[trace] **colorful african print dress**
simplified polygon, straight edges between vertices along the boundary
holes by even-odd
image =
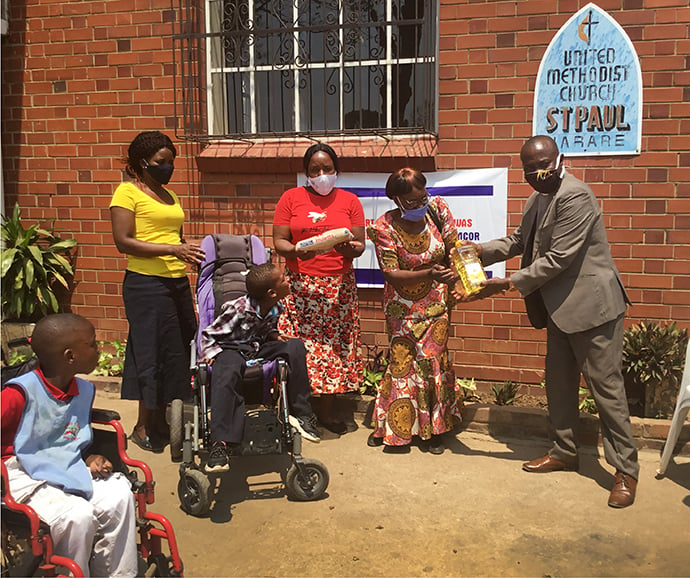
[[[385,445],[408,445],[415,434],[424,439],[449,431],[461,417],[462,393],[456,385],[447,347],[449,325],[448,286],[429,279],[397,290],[389,283],[385,283],[383,301],[389,339],[388,366],[381,382],[374,409],[374,437],[383,437]],[[427,213],[425,231],[415,235],[409,235],[393,221],[392,210],[381,216],[366,232],[374,243],[380,268],[384,272],[399,270],[419,270],[443,262],[447,250],[457,239],[457,232],[448,206],[439,196],[430,201],[443,223],[443,232],[439,231]]]

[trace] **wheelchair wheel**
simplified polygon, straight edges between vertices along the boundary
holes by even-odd
[[[182,399],[176,399],[172,401],[169,412],[168,421],[170,436],[170,454],[172,462],[178,462],[182,461],[182,450],[184,438],[184,405]]]
[[[304,459],[303,466],[306,471],[306,478],[300,475],[299,469],[294,463],[287,472],[286,481],[286,491],[289,499],[297,501],[312,501],[321,498],[327,489],[329,482],[329,474],[325,465],[320,461],[313,459]]]
[[[148,567],[143,575],[143,576],[162,577],[173,577],[180,576],[180,573],[175,570],[172,566],[171,560],[163,554],[161,553],[149,556],[148,561]]]
[[[207,476],[201,471],[194,469],[190,469],[185,471],[178,484],[178,496],[183,510],[188,513],[195,516],[201,516],[207,513],[210,507],[211,499],[211,483]]]

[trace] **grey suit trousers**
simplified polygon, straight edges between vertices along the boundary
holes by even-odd
[[[580,375],[583,374],[598,407],[605,459],[614,468],[637,479],[639,474],[636,445],[632,433],[621,368],[624,322],[624,313],[600,326],[585,331],[568,334],[564,333],[549,318],[547,328],[546,389],[549,407],[549,415],[554,443],[549,453],[556,459],[571,461],[577,456],[576,430],[579,418],[578,397]]]

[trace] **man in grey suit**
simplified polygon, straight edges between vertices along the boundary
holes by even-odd
[[[478,297],[483,298],[503,291],[518,290],[524,297],[529,318],[534,328],[547,328],[546,389],[553,442],[553,446],[545,456],[523,464],[523,470],[530,472],[548,472],[577,469],[579,464],[575,432],[578,422],[578,387],[582,373],[598,406],[605,458],[616,470],[615,481],[607,503],[612,507],[623,508],[634,502],[639,470],[636,445],[633,439],[621,368],[625,308],[629,302],[610,252],[600,206],[590,188],[565,170],[556,143],[549,136],[534,136],[525,143],[520,154],[526,180],[535,191],[527,201],[520,226],[513,234],[477,246],[483,265],[488,265],[522,254],[521,268],[508,278],[489,279]]]

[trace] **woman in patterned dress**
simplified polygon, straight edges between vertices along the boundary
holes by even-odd
[[[313,393],[319,396],[317,412],[321,425],[337,434],[346,433],[347,427],[335,409],[335,394],[358,391],[363,375],[357,290],[352,263],[364,250],[364,212],[359,199],[352,193],[335,187],[338,165],[337,155],[330,146],[318,142],[306,151],[303,162],[307,180],[306,185],[287,190],[281,197],[277,205],[273,224],[273,239],[276,252],[286,259],[286,269],[292,292],[286,299],[286,311],[279,323],[279,332],[299,338],[305,343],[307,351],[307,365]],[[355,235],[352,241],[341,243],[324,253],[296,249],[296,243],[329,230],[346,227]]]
[[[450,307],[448,286],[456,281],[455,273],[444,264],[447,254],[457,240],[457,232],[450,210],[442,197],[429,198],[426,189],[426,180],[420,171],[404,167],[392,174],[387,181],[386,194],[398,207],[385,213],[367,231],[376,248],[377,258],[385,280],[383,301],[389,338],[389,363],[380,385],[373,416],[375,429],[368,439],[368,446],[385,445],[384,451],[408,451],[413,436],[419,436],[430,453],[441,454],[445,450],[440,435],[450,430],[461,416],[462,394],[456,385],[447,347]],[[439,218],[431,218],[431,210]],[[434,220],[442,224],[440,231]]]

